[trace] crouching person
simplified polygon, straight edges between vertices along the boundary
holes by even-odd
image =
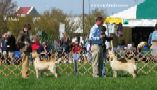
[[[29,32],[30,29],[31,31],[31,27],[30,24],[25,24],[23,29],[19,34],[17,39],[17,43],[18,47],[23,54],[22,57],[22,68],[21,72],[22,74],[22,78],[28,78],[29,64],[29,58],[31,51],[31,42]]]

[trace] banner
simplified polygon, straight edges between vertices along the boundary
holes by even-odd
[[[123,19],[119,18],[108,17],[105,19],[105,23],[108,24],[117,24],[122,23],[123,25]]]

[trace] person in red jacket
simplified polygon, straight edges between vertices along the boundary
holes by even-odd
[[[80,58],[81,47],[80,46],[78,42],[77,41],[73,44],[72,49],[72,51],[74,63],[74,72],[77,76],[78,69],[77,68],[77,63]]]
[[[81,48],[78,42],[75,42],[73,45],[72,49],[72,53],[75,54],[80,54]],[[76,59],[75,58],[75,60],[76,60]]]
[[[31,46],[32,50],[32,52],[38,52],[40,45],[38,38],[35,36],[34,35]]]

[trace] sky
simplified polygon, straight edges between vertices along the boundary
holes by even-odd
[[[16,2],[18,6],[34,6],[39,13],[43,13],[45,10],[49,10],[55,7],[56,8],[62,9],[65,13],[76,14],[81,14],[82,12],[82,0],[12,0]],[[96,9],[94,8],[99,8],[105,10],[108,15],[113,14],[115,13],[126,9],[137,4],[138,3],[142,2],[144,0],[84,0],[85,2],[85,12],[88,13],[92,10]],[[113,6],[110,5],[115,5]]]

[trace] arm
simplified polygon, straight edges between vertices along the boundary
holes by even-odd
[[[46,54],[48,53],[47,48],[47,46],[46,47],[45,45],[44,50]]]

